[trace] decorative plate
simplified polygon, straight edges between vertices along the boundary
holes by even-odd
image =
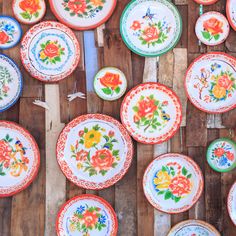
[[[203,176],[201,171],[197,164],[190,158],[181,154],[172,153],[168,153],[158,157],[150,163],[146,170],[144,174],[143,180],[143,184],[144,192],[149,202],[157,209],[163,212],[174,214],[186,211],[190,209],[197,201],[202,194],[203,186]]]
[[[122,37],[124,41],[128,48],[137,54],[148,57],[155,57],[164,54],[170,50],[175,47],[179,40],[182,33],[182,21],[181,16],[175,5],[170,2],[166,0],[133,0],[128,4],[123,13],[121,17],[120,24],[120,28]]]
[[[228,172],[232,170],[236,167],[236,144],[234,141],[227,138],[221,138],[212,142],[208,148],[207,153],[207,160],[209,164],[215,171],[222,172]]]
[[[22,34],[22,29],[19,23],[13,18],[9,16],[5,16],[1,15],[0,18],[0,49],[8,49],[13,47],[16,46],[19,42],[21,38]]]
[[[123,72],[117,68],[113,67],[106,67],[102,69],[96,74],[94,81],[94,89],[98,96],[105,100],[111,101],[116,100],[123,96],[127,88],[127,81],[125,76]]]
[[[201,42],[207,45],[211,46],[218,45],[224,42],[227,38],[229,34],[230,29],[229,24],[225,16],[218,12],[213,11],[202,14],[198,19],[195,26],[195,31],[198,38]]]
[[[181,222],[174,226],[170,231],[167,236],[221,236],[219,232],[213,226],[206,222],[198,220],[188,220]]]
[[[21,73],[18,67],[13,60],[6,56],[7,55],[0,54],[0,112],[2,112],[6,110],[15,104],[19,98],[20,97],[23,85],[23,82]]]
[[[6,197],[11,196],[21,191],[30,185],[37,175],[40,163],[40,156],[38,147],[33,137],[25,129],[14,123],[5,121],[0,121],[0,197]]]
[[[219,0],[193,0],[199,4],[206,5],[210,5],[215,3]]]
[[[236,108],[236,60],[235,58],[224,53],[216,52],[205,54],[195,59],[188,69],[185,80],[185,86],[187,94],[191,102],[199,109],[205,112],[212,113],[223,113],[230,110]]]
[[[12,6],[13,12],[15,16],[21,23],[26,24],[33,24],[41,20],[44,16],[46,12],[46,5],[44,0],[13,0]]]
[[[69,123],[64,129],[60,135],[57,144],[57,159],[62,171],[68,179],[78,186],[88,189],[101,189],[109,187],[114,184],[122,178],[128,170],[132,160],[133,154],[133,146],[132,141],[125,128],[115,119],[109,116],[98,114],[89,114],[78,117]]]
[[[80,48],[78,40],[70,28],[60,23],[52,21],[44,21],[32,27],[25,35],[22,41],[21,54],[21,59],[24,66],[27,71],[35,78],[45,82],[56,82],[65,78],[69,76],[76,68],[79,62],[80,56]]]
[[[58,215],[56,224],[57,232],[57,236],[116,236],[118,229],[118,222],[115,211],[113,209],[110,204],[103,199],[97,196],[88,194],[84,194],[73,198],[64,204],[61,209]]]
[[[234,182],[233,186],[231,188],[228,196],[227,205],[229,214],[231,219],[235,226],[236,226],[236,182]]]
[[[228,20],[232,28],[236,31],[236,0],[227,0],[226,11]]]
[[[149,82],[149,83],[141,84],[130,90],[124,99],[121,108],[121,112],[120,116],[123,124],[136,141],[147,144],[154,144],[161,143],[171,138],[176,132],[179,128],[181,123],[182,117],[182,108],[179,100],[176,94],[171,90],[162,84]]]
[[[52,11],[58,20],[70,27],[76,30],[86,30],[95,28],[106,22],[111,16],[116,6],[117,0],[49,0],[50,6]]]

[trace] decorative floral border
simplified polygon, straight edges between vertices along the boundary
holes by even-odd
[[[235,0],[227,0],[226,7],[226,14],[229,22],[232,28],[236,31],[236,23],[234,23],[231,17],[231,5],[233,5],[233,1],[235,2],[234,4],[236,4],[236,1]]]
[[[236,226],[236,218],[233,218],[233,214],[232,210],[233,204],[233,200],[236,200],[233,197],[233,193],[236,192],[236,181],[235,181],[230,190],[228,195],[227,202],[227,207],[229,215],[234,225]]]

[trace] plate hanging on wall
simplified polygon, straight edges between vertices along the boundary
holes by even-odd
[[[226,11],[228,20],[232,28],[236,31],[236,0],[227,0]]]
[[[206,5],[210,5],[215,3],[219,0],[193,0],[199,4]]]
[[[236,227],[236,182],[234,182],[234,184],[232,186],[228,195],[227,205],[228,209],[228,212],[232,221]]]

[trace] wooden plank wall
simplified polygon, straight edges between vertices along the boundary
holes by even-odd
[[[123,43],[119,31],[119,19],[122,12],[129,0],[119,0],[113,17],[105,24],[94,31],[75,32],[81,46],[82,57],[79,65],[75,72],[66,80],[54,85],[45,85],[29,76],[21,64],[19,51],[20,45],[4,52],[17,62],[24,76],[24,91],[18,103],[6,112],[0,113],[0,119],[18,122],[30,131],[36,139],[41,151],[41,165],[39,175],[32,185],[26,190],[13,197],[0,199],[0,236],[55,236],[54,226],[56,214],[62,203],[74,196],[84,193],[93,193],[106,199],[115,208],[119,222],[119,236],[166,236],[170,227],[179,222],[190,218],[202,219],[212,224],[220,231],[223,236],[235,236],[235,229],[228,216],[226,206],[226,200],[229,189],[236,178],[236,171],[224,174],[216,173],[207,165],[205,156],[207,145],[213,140],[219,137],[229,137],[236,140],[236,110],[220,115],[208,115],[196,109],[186,98],[183,88],[184,73],[190,62],[200,54],[211,51],[224,51],[236,57],[236,32],[232,31],[225,44],[213,47],[200,46],[194,32],[194,26],[199,14],[199,6],[192,0],[174,0],[182,16],[183,20],[183,34],[176,48],[160,58],[145,59],[130,52]],[[183,104],[184,118],[180,129],[170,141],[154,146],[135,143],[135,155],[132,165],[127,174],[121,181],[111,188],[100,191],[88,191],[79,188],[66,180],[56,165],[54,149],[57,137],[64,125],[77,116],[87,113],[103,113],[119,119],[119,109],[122,99],[115,102],[107,102],[103,101],[95,95],[92,85],[93,77],[97,70],[104,66],[115,66],[121,69],[127,76],[129,89],[140,83],[150,81],[158,81],[172,88],[180,97]],[[144,196],[142,186],[142,177],[145,169],[150,161],[156,156],[167,152],[179,152],[191,156],[201,167],[205,177],[205,187],[203,195],[194,207],[187,212],[175,215],[168,215],[153,209]],[[12,15],[11,4],[12,0],[0,0],[0,11],[5,15]],[[215,5],[204,7],[204,11],[215,10],[225,13],[225,0],[219,0]],[[69,103],[66,96],[77,91],[85,92],[87,99],[77,99]],[[46,100],[50,108],[49,112],[31,103],[36,99]],[[44,20],[55,20],[47,4],[47,13]],[[27,31],[30,27],[24,25],[22,30]]]

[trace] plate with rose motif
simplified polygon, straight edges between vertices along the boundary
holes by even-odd
[[[143,181],[143,187],[145,195],[151,205],[153,205],[156,209],[170,214],[174,214],[186,211],[190,209],[197,201],[201,195],[203,190],[203,183],[204,179],[201,171],[197,164],[189,157],[185,156],[181,154],[173,153],[169,153],[160,156],[153,160],[149,165],[146,170],[144,174]]]
[[[227,0],[226,11],[228,20],[232,28],[236,31],[236,0]]]
[[[205,112],[212,113],[223,113],[230,110],[235,108],[236,106],[236,59],[228,54],[217,52],[211,52],[203,55],[194,60],[192,64],[190,65],[186,74],[185,82],[185,86],[188,97],[193,104],[199,109]]]
[[[22,75],[19,69],[19,68],[12,59],[3,54],[0,54],[0,112],[2,112],[6,110],[15,104],[19,98],[20,97],[23,85]]]
[[[79,116],[68,124],[64,129],[60,135],[57,144],[57,159],[62,171],[68,179],[78,186],[87,189],[101,189],[109,187],[114,184],[122,178],[128,170],[129,166],[131,165],[133,154],[133,146],[131,138],[125,128],[116,120],[112,117],[100,114],[89,114],[87,115]]]
[[[55,21],[44,21],[32,27],[25,35],[22,41],[21,45],[21,57],[22,63],[27,71],[35,78],[44,82],[56,82],[61,80],[69,76],[76,68],[79,62],[80,56],[80,48],[79,43],[74,33],[66,26],[62,24]]]
[[[38,147],[34,139],[27,130],[14,123],[6,121],[0,121],[0,197],[7,197],[16,194],[24,189],[30,185],[37,175],[40,163],[40,156]]]
[[[228,21],[224,15],[218,12],[211,11],[203,14],[198,19],[195,26],[195,31],[198,38],[201,42],[207,45],[212,46],[218,45],[222,43],[226,40],[228,36],[230,31],[230,27]]]
[[[114,210],[109,203],[102,198],[94,195],[88,194],[84,194],[73,198],[64,204],[58,214],[57,218],[56,227],[58,236],[83,236],[87,235],[92,236],[116,236],[118,229],[118,222],[116,214]]]
[[[176,46],[181,36],[182,32],[182,19],[180,14],[178,10],[174,4],[167,0],[132,0],[126,7],[122,14],[120,22],[120,29],[122,37],[127,47],[132,51],[139,55],[147,57],[155,57],[164,54]]]
[[[117,0],[49,0],[50,6],[52,11],[58,20],[67,25],[67,26],[76,30],[86,30],[93,29],[99,26],[104,23],[110,18],[112,14],[115,9],[117,2]]]
[[[233,186],[232,186],[228,195],[227,203],[228,211],[229,214],[231,219],[235,226],[236,226],[236,182],[234,182]]]
[[[102,69],[96,74],[96,75],[94,79],[94,89],[98,96],[105,100],[112,101],[116,100],[123,96],[127,88],[127,81],[125,76],[123,72],[117,68],[113,67],[106,67]]]
[[[210,5],[215,3],[219,0],[193,0],[199,4],[206,5]]]
[[[232,170],[236,167],[236,144],[234,141],[227,138],[221,138],[212,142],[209,146],[207,152],[207,159],[208,163],[215,171],[222,172],[228,172]]]
[[[216,228],[210,224],[206,222],[199,220],[187,220],[182,222],[181,222],[174,226],[170,231],[167,236],[221,236],[217,229]]]
[[[1,15],[0,18],[0,49],[8,49],[13,47],[17,45],[19,42],[22,36],[22,29],[19,23],[13,18],[9,16],[5,16]]]
[[[36,23],[41,20],[44,16],[46,12],[46,5],[44,0],[13,0],[12,7],[15,18],[16,17],[18,21],[24,24],[32,24]]]
[[[149,83],[142,84],[137,86],[128,92],[123,101],[120,114],[122,122],[130,134],[136,141],[147,144],[154,144],[161,143],[171,138],[176,132],[179,128],[181,123],[182,117],[182,108],[179,99],[175,93],[170,89],[163,85],[158,83],[153,83],[149,82]]]

